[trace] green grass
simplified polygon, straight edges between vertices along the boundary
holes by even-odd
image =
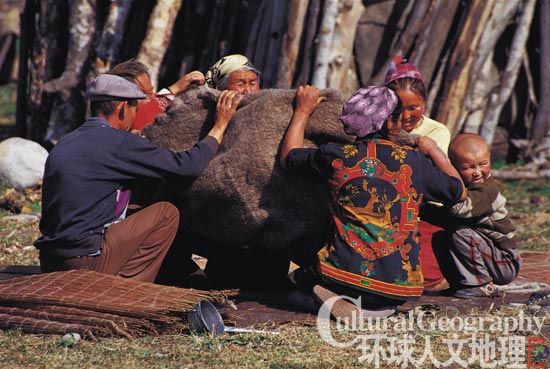
[[[96,342],[81,341],[69,349],[59,344],[59,336],[22,334],[16,331],[0,331],[0,368],[103,368],[107,369],[144,368],[265,368],[273,369],[332,368],[374,368],[372,364],[359,362],[360,351],[356,348],[335,348],[322,341],[316,327],[287,325],[276,328],[281,334],[277,336],[252,335],[241,335],[216,337],[188,334],[141,338],[132,340],[120,339],[102,339]],[[507,207],[518,229],[517,237],[522,249],[550,250],[550,199],[550,182],[540,180],[531,181],[503,182],[501,188],[508,201]],[[5,219],[9,212],[3,211],[0,215],[0,264],[38,265],[38,252],[30,245],[39,236],[38,221],[23,222]],[[430,332],[436,343],[433,348],[437,358],[448,358],[447,346],[441,340],[450,336],[440,332]],[[472,310],[471,314],[483,315],[492,314],[511,315],[516,314],[505,308],[489,312]],[[26,205],[33,211],[39,210],[40,204],[34,200]],[[423,342],[424,336],[418,332],[411,332],[417,342]],[[398,368],[398,365],[390,366],[382,362],[381,368]],[[550,316],[547,316],[545,327],[550,325]],[[431,366],[422,364],[422,369]],[[0,191],[7,189],[0,185]]]
[[[550,250],[550,181],[542,179],[538,180],[509,181],[501,183],[501,189],[503,194],[507,199],[507,209],[512,220],[517,229],[517,240],[523,250]]]
[[[172,368],[283,368],[293,369],[326,368],[374,368],[373,363],[358,361],[362,351],[356,346],[336,348],[323,341],[315,327],[287,325],[278,328],[279,336],[250,334],[217,336],[188,334],[141,338],[132,340],[120,339],[103,339],[96,342],[82,341],[69,348],[60,345],[58,336],[24,335],[16,331],[0,332],[0,368],[103,368],[107,369]],[[449,358],[449,352],[444,339],[451,338],[455,332],[431,332],[410,331],[411,347],[416,349],[413,355],[417,359],[424,350],[424,339],[428,334],[434,356],[443,362]],[[492,310],[490,315],[505,317],[517,316],[518,311],[506,308],[498,310]],[[357,336],[349,332],[338,335],[344,343]],[[486,330],[481,335],[487,333],[493,343],[497,341],[498,333]],[[487,316],[488,312],[472,310],[469,316]],[[398,365],[389,365],[382,360],[380,368],[398,368]],[[469,348],[464,348],[461,357],[467,359],[470,355]],[[403,337],[403,333],[387,332],[390,337]],[[456,332],[461,339],[469,338],[470,334]],[[431,367],[429,359],[421,367]],[[549,327],[548,314],[545,329]],[[505,364],[496,368],[507,368]],[[520,335],[513,331],[510,335]],[[528,338],[534,333],[527,333]],[[480,367],[473,365],[467,367]]]

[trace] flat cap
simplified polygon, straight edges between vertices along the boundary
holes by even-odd
[[[91,101],[127,100],[128,99],[143,99],[147,97],[134,83],[130,82],[123,78],[115,75],[105,74],[101,74],[89,83],[87,87],[86,94],[87,98]]]

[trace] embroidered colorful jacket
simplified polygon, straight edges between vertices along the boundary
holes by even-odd
[[[314,171],[327,180],[331,200],[329,204],[333,218],[333,231],[318,255],[318,272],[322,278],[360,291],[400,300],[416,298],[423,293],[423,279],[419,262],[419,247],[417,231],[419,207],[422,199],[437,201],[449,206],[454,205],[463,193],[458,179],[449,176],[433,166],[425,156],[413,149],[396,145],[376,134],[350,145],[327,144],[315,149],[295,149],[291,151],[286,163],[288,169],[297,172]]]

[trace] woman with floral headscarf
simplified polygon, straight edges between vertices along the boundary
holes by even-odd
[[[441,149],[446,155],[450,140],[450,133],[446,126],[424,115],[427,96],[426,89],[421,75],[417,68],[412,64],[407,62],[399,56],[394,56],[391,63],[385,78],[385,85],[396,93],[402,103],[401,109],[403,129],[410,133],[429,137],[435,141]]]
[[[232,54],[224,57],[217,61],[207,72],[205,76],[206,82],[210,87],[222,90],[231,90],[243,94],[260,90],[260,77],[261,73],[256,69],[249,59],[242,55],[238,54]]]
[[[404,130],[413,134],[429,137],[434,140],[442,151],[446,154],[450,141],[450,133],[446,126],[424,115],[427,94],[423,79],[418,69],[412,64],[397,55],[393,58],[385,78],[385,85],[395,92],[402,102],[401,111],[402,121]],[[421,257],[425,284],[427,291],[436,292],[448,288],[448,283],[439,267],[434,250],[440,254],[444,253],[438,240],[438,235],[443,229],[447,215],[444,209],[433,204],[426,203],[422,209],[421,216],[422,220],[419,226],[419,235],[421,242]]]
[[[316,149],[303,148],[305,128],[308,118],[323,100],[318,89],[312,86],[298,87],[296,95],[296,108],[283,142],[280,160],[282,166],[287,170],[298,173],[314,173],[321,176],[327,183],[330,196],[329,205],[332,215],[332,230],[311,266],[300,268],[293,276],[301,291],[291,295],[290,302],[307,301],[308,292],[319,300],[338,294],[361,299],[362,314],[372,315],[387,315],[393,313],[395,306],[407,300],[419,298],[423,290],[423,280],[419,260],[419,246],[417,236],[419,206],[423,198],[439,201],[447,205],[452,205],[463,199],[464,187],[459,174],[433,140],[423,136],[417,139],[419,151],[399,144],[402,123],[398,96],[387,87],[370,86],[359,90],[345,103],[340,119],[346,132],[357,137],[355,144],[325,144]],[[340,301],[332,312],[336,316],[349,316],[349,303]]]

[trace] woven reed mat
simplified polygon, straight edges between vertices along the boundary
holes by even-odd
[[[32,333],[63,334],[70,332],[80,333],[84,337],[91,339],[98,337],[133,337],[178,332],[186,327],[186,314],[200,299],[222,299],[223,291],[212,292],[163,286],[126,279],[84,270],[71,270],[71,271],[40,274],[0,281],[0,329],[19,329],[24,332]]]

